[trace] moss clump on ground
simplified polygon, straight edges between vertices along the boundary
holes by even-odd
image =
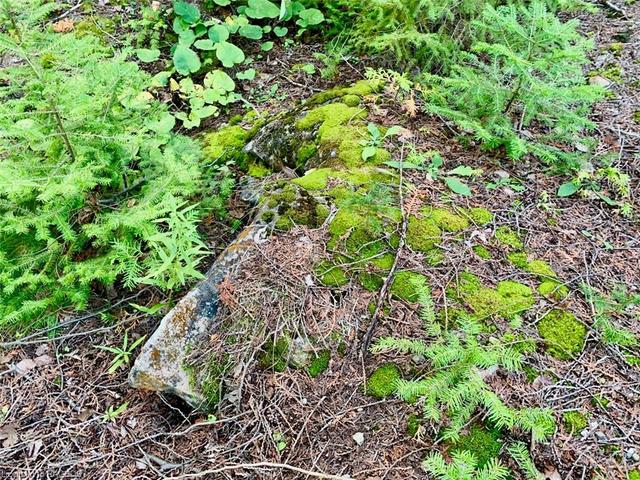
[[[629,480],[640,480],[640,470],[634,470],[629,472],[628,473],[627,477],[628,479]]]
[[[394,394],[396,390],[396,383],[401,377],[401,372],[398,366],[393,363],[388,363],[379,367],[370,375],[365,384],[365,393],[376,398],[385,398]]]
[[[467,214],[475,224],[482,226],[491,223],[493,220],[493,214],[488,210],[484,208],[480,208],[476,207],[477,208],[471,208],[467,210]]]
[[[210,161],[226,162],[231,161],[235,162],[239,168],[246,169],[248,165],[248,155],[244,150],[245,145],[250,140],[251,132],[244,130],[240,125],[234,125],[225,127],[204,136],[204,146],[203,151],[206,158]]]
[[[444,231],[451,232],[455,232],[463,230],[469,227],[469,222],[467,218],[452,212],[444,208],[426,207],[422,212],[425,218],[431,219],[438,227]]]
[[[398,271],[395,275],[391,284],[390,289],[391,294],[395,297],[409,302],[413,302],[417,301],[419,288],[427,288],[427,278],[423,275],[409,271]]]
[[[610,402],[610,400],[606,398],[606,397],[602,395],[597,394],[592,397],[592,398],[590,402],[594,407],[598,407],[603,409],[607,408]]]
[[[436,243],[440,240],[442,233],[441,229],[429,218],[418,218],[413,216],[408,219],[406,239],[407,244],[415,251],[427,253],[434,248]]]
[[[223,392],[223,382],[224,376],[228,369],[229,365],[219,361],[215,358],[211,358],[206,366],[204,377],[202,379],[200,385],[200,389],[207,402],[209,408],[213,408],[219,403],[222,398]]]
[[[490,460],[498,456],[503,444],[499,441],[500,437],[500,431],[496,429],[488,429],[483,426],[475,424],[471,426],[468,433],[460,437],[450,448],[450,452],[463,451],[468,451],[474,454],[478,462],[478,467],[482,467],[487,464]]]
[[[330,287],[339,287],[347,284],[349,280],[344,270],[328,261],[323,261],[317,265],[314,269],[316,276],[321,284]]]
[[[349,106],[353,107],[357,107],[361,102],[361,98],[357,95],[353,94],[349,94],[342,97],[342,102]]]
[[[514,249],[519,250],[523,249],[524,245],[518,233],[511,229],[510,227],[503,226],[496,229],[495,236],[496,238],[501,244]]]
[[[384,282],[384,278],[377,274],[368,272],[362,272],[358,278],[360,283],[364,289],[368,291],[373,292],[379,291],[382,286]]]
[[[588,426],[588,420],[586,416],[580,412],[576,410],[563,413],[563,423],[566,429],[570,434],[575,435],[579,434],[582,431]]]
[[[331,354],[330,350],[323,350],[317,354],[311,361],[307,369],[308,372],[311,377],[314,378],[326,371],[329,365]]]
[[[495,289],[483,286],[478,277],[468,272],[460,274],[460,279],[457,291],[449,291],[449,295],[462,301],[476,314],[482,318],[490,317],[495,315],[509,318],[520,312],[530,309],[536,302],[532,291],[528,286],[509,280],[500,282]]]
[[[361,167],[347,170],[340,170],[332,168],[322,168],[312,169],[306,172],[304,176],[293,180],[292,183],[296,184],[307,190],[323,190],[327,188],[330,179],[336,179],[343,180],[347,183],[354,186],[365,185],[369,185],[375,182],[385,183],[390,176],[370,167]]]
[[[248,166],[247,173],[250,176],[257,178],[262,178],[270,175],[273,171],[261,163],[250,162]]]
[[[545,280],[538,286],[537,290],[541,295],[550,299],[561,300],[565,298],[569,295],[569,291],[568,287],[556,281],[550,280]]]
[[[568,312],[561,310],[553,310],[542,318],[538,324],[538,334],[545,340],[547,352],[554,357],[561,360],[567,360],[572,358],[583,350],[587,331],[586,327],[583,323],[576,319],[574,315]]]
[[[472,247],[472,248],[475,254],[479,257],[486,260],[486,259],[490,259],[492,256],[489,250],[485,247],[481,245],[476,245]]]
[[[262,350],[258,358],[258,363],[262,368],[269,369],[279,372],[283,372],[287,368],[289,356],[289,339],[285,337],[281,337],[275,341],[269,341]]]

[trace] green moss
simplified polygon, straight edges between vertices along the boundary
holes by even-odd
[[[258,178],[262,178],[267,176],[274,172],[273,171],[261,163],[250,162],[248,166],[248,170],[247,171],[248,175],[254,177]]]
[[[485,247],[481,245],[476,245],[472,247],[473,250],[476,255],[483,259],[490,259],[492,256],[489,250]]]
[[[114,20],[104,16],[91,16],[80,21],[75,25],[74,30],[75,35],[82,37],[90,35],[94,36],[105,42],[108,41],[109,35],[115,33],[116,27]]]
[[[468,306],[481,318],[500,316],[509,318],[523,311],[530,309],[536,302],[532,291],[528,286],[509,280],[500,282],[495,289],[483,286],[476,276],[468,272],[463,272],[460,276],[460,280],[457,292],[449,292],[450,295],[456,296]]]
[[[395,257],[392,253],[387,253],[375,258],[371,259],[370,263],[377,268],[384,271],[388,271],[392,268]]]
[[[536,259],[531,261],[526,265],[525,270],[529,273],[543,277],[547,277],[556,278],[557,276],[555,272],[549,264],[545,261]]]
[[[542,318],[538,324],[538,334],[545,340],[547,352],[554,357],[561,360],[567,360],[572,358],[576,355],[581,352],[584,346],[587,330],[585,325],[576,319],[574,315],[568,312],[561,310],[553,310]]]
[[[241,168],[247,168],[248,162],[248,154],[243,150],[246,144],[250,139],[250,133],[246,131],[239,125],[232,125],[220,129],[214,132],[204,135],[204,146],[203,151],[208,161],[221,162],[233,161]]]
[[[537,346],[536,341],[532,339],[528,339],[521,333],[506,332],[502,337],[502,341],[507,344],[512,348],[517,351],[524,354],[528,353],[532,353],[536,351]]]
[[[444,261],[445,257],[444,251],[438,247],[434,247],[434,248],[425,253],[425,262],[427,265],[434,266],[440,265]]]
[[[570,434],[575,435],[579,434],[582,431],[588,426],[588,420],[586,416],[577,410],[565,412],[563,414],[563,423],[566,429]]]
[[[524,269],[528,266],[528,258],[526,253],[522,252],[512,252],[507,255],[507,260],[514,265],[519,268]]]
[[[628,472],[627,477],[628,480],[640,480],[640,470],[634,470]]]
[[[420,418],[415,414],[410,414],[407,419],[407,433],[411,438],[416,437],[422,422]]]
[[[492,459],[498,456],[503,444],[499,441],[500,437],[500,431],[496,429],[488,429],[483,426],[475,424],[470,427],[469,431],[466,435],[462,435],[450,448],[450,452],[463,451],[468,451],[474,454],[478,462],[478,467],[483,467]]]
[[[367,117],[367,112],[364,108],[351,107],[343,103],[338,102],[324,105],[311,110],[302,118],[296,122],[296,128],[299,130],[308,130],[316,126],[320,125],[319,132],[320,136],[328,130],[334,127],[346,125],[355,120],[361,120]]]
[[[484,208],[480,208],[476,207],[477,208],[471,208],[467,210],[467,214],[475,224],[480,225],[480,226],[490,224],[493,220],[493,214],[488,210]]]
[[[419,218],[412,216],[408,219],[406,239],[407,244],[415,251],[422,252],[427,252],[434,248],[435,244],[440,241],[442,233],[441,229],[439,228],[431,218]]]
[[[349,106],[354,107],[356,107],[360,105],[361,99],[358,95],[350,94],[343,96],[342,98],[342,102]]]
[[[537,290],[541,295],[550,299],[561,300],[567,297],[569,293],[568,287],[556,281],[550,280],[545,280],[538,286]]]
[[[397,365],[393,363],[388,363],[379,367],[370,375],[365,384],[365,393],[376,398],[385,398],[394,394],[396,390],[396,383],[401,377],[401,372]]]
[[[317,354],[310,363],[307,369],[308,372],[311,377],[314,378],[326,371],[329,365],[331,354],[330,350],[323,350]]]
[[[528,382],[532,383],[539,376],[539,372],[534,368],[530,366],[526,365],[523,368],[523,372],[524,372]]]
[[[206,366],[204,376],[200,384],[200,389],[203,395],[207,400],[208,407],[213,408],[219,403],[222,398],[223,392],[223,381],[225,373],[229,370],[229,364],[227,363],[220,362],[212,355]]]
[[[635,112],[634,111],[633,117],[632,117],[635,123],[639,123],[640,125],[640,110]]]
[[[348,283],[348,278],[344,270],[327,261],[323,261],[315,267],[314,271],[321,284],[330,287],[339,287]]]
[[[357,95],[361,97],[373,94],[378,92],[383,88],[384,82],[377,80],[360,80],[353,85],[349,87],[342,89],[341,92],[342,95]]]
[[[272,340],[267,343],[259,355],[258,362],[262,368],[269,369],[279,372],[283,372],[287,368],[289,356],[289,339],[286,337],[282,337],[274,341]]]
[[[422,211],[425,218],[431,219],[441,230],[449,232],[455,232],[463,230],[469,227],[469,223],[468,219],[443,208],[428,207]]]
[[[299,148],[296,153],[296,165],[299,167],[304,167],[309,159],[315,156],[317,152],[317,147],[314,143],[308,142],[302,144]]]
[[[292,183],[296,184],[307,190],[322,190],[326,189],[331,178],[340,179],[353,186],[373,184],[375,182],[386,182],[389,176],[381,172],[370,167],[361,167],[347,170],[339,170],[332,168],[318,168],[307,171],[303,177],[292,180]],[[349,196],[353,194],[349,190]]]
[[[503,226],[496,229],[495,236],[496,238],[502,245],[519,250],[525,247],[524,246],[522,241],[517,233],[509,227]]]
[[[383,284],[384,280],[380,275],[374,273],[366,272],[362,272],[358,277],[358,279],[363,288],[368,291],[373,292],[379,291]]]
[[[421,286],[426,287],[427,285],[427,278],[423,275],[409,271],[398,271],[395,275],[391,284],[390,289],[391,294],[396,298],[411,302],[415,302],[418,297],[418,290]]]

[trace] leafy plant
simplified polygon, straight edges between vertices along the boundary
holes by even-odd
[[[102,418],[103,423],[111,422],[115,422],[118,417],[125,412],[128,407],[128,402],[125,402],[115,409],[113,405],[111,405],[107,408]]]
[[[386,139],[397,134],[401,131],[399,126],[392,126],[383,133],[380,130],[377,125],[373,123],[368,123],[367,129],[370,135],[370,138],[360,142],[364,147],[361,155],[363,160],[366,161],[371,157],[375,156],[377,148],[381,147]]]
[[[128,332],[125,332],[121,347],[112,347],[101,345],[97,345],[94,347],[114,354],[115,356],[112,361],[108,370],[108,374],[111,375],[117,371],[122,365],[128,365],[130,362],[130,358],[133,352],[146,338],[146,336],[141,337],[129,345]]]
[[[9,54],[18,61],[0,71],[0,246],[0,328],[20,332],[45,324],[54,325],[59,309],[86,309],[94,291],[121,282],[129,288],[143,280],[163,288],[173,288],[199,276],[195,269],[204,251],[194,227],[197,219],[208,209],[220,214],[228,191],[227,172],[222,166],[209,166],[205,175],[197,142],[171,133],[176,119],[145,90],[150,78],[123,54],[115,54],[93,36],[41,31],[40,22],[59,6],[35,0],[17,0],[1,3],[0,55]]]
[[[172,69],[155,74],[154,82],[157,87],[169,86],[183,101],[186,108],[175,115],[187,129],[200,126],[202,120],[219,114],[220,107],[242,99],[236,91],[236,83],[226,71],[252,62],[247,55],[245,44],[259,41],[260,51],[269,51],[274,45],[274,41],[264,41],[265,36],[272,35],[279,39],[287,34],[288,28],[283,25],[294,20],[299,27],[298,35],[324,21],[323,13],[314,8],[305,8],[303,4],[297,1],[282,0],[279,6],[268,0],[220,0],[207,5],[212,14],[220,14],[223,19],[213,16],[206,18],[197,5],[182,1],[173,1],[173,7],[165,12],[166,23],[171,25],[171,32],[167,32],[163,39],[172,59]],[[135,52],[142,62],[153,62],[161,56],[160,42],[155,42],[157,46],[148,49],[140,48]],[[249,69],[235,73],[238,80],[251,81],[256,75],[255,69]]]
[[[451,453],[451,463],[447,463],[442,454],[436,452],[432,452],[423,463],[424,469],[435,478],[439,480],[506,480],[510,473],[509,469],[503,466],[496,459],[492,459],[484,466],[478,469],[478,462],[473,453],[466,451],[455,451]]]
[[[600,88],[586,84],[581,68],[587,61],[586,53],[591,47],[591,42],[576,32],[577,22],[573,20],[563,23],[538,0],[526,6],[509,5],[495,8],[487,4],[478,19],[473,22],[474,38],[464,63],[453,66],[448,76],[428,75],[423,77],[425,108],[428,112],[450,119],[463,131],[472,134],[487,149],[504,148],[511,159],[518,160],[529,152],[550,163],[572,163],[576,156],[558,149],[552,142],[578,143],[582,133],[595,125],[585,116],[590,106],[604,94]],[[533,125],[540,126],[545,133],[534,136],[530,133],[524,134],[526,128]]]
[[[420,380],[399,380],[396,384],[398,397],[411,402],[422,399],[424,419],[439,423],[446,421],[447,425],[442,432],[442,439],[457,441],[461,431],[478,408],[484,408],[491,422],[498,428],[512,429],[517,428],[530,432],[534,441],[544,440],[551,434],[554,422],[551,410],[535,408],[515,409],[506,406],[486,383],[482,372],[501,367],[513,372],[521,368],[522,354],[493,337],[486,341],[481,340],[482,326],[474,319],[468,316],[462,316],[458,319],[459,329],[455,331],[442,330],[431,313],[433,306],[426,299],[430,299],[430,293],[423,284],[418,299],[427,311],[423,315],[430,341],[392,337],[382,338],[372,347],[372,351],[377,353],[393,351],[420,356],[429,362],[433,373]]]

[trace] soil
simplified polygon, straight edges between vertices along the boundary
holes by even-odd
[[[252,370],[246,376],[240,399],[220,403],[214,419],[194,412],[174,397],[134,390],[128,386],[126,367],[107,374],[113,356],[95,345],[116,345],[126,330],[132,340],[152,333],[166,309],[180,296],[168,298],[151,288],[133,292],[118,292],[118,299],[85,315],[63,314],[56,338],[38,334],[0,346],[0,479],[153,479],[157,478],[268,479],[336,478],[346,474],[357,480],[425,479],[420,464],[430,450],[445,448],[434,440],[435,432],[426,427],[416,439],[407,435],[407,418],[421,408],[395,399],[374,399],[363,392],[365,376],[389,359],[382,355],[359,356],[358,342],[369,328],[368,304],[377,296],[351,284],[336,292],[307,283],[314,261],[325,255],[321,248],[300,249],[300,245],[323,245],[327,231],[298,228],[256,247],[235,271],[226,295],[226,314],[233,315],[234,300],[252,295],[267,309],[269,291],[287,291],[293,309],[305,315],[316,336],[328,335],[337,324],[350,326],[350,349],[332,357],[328,371],[313,380],[304,370]],[[377,110],[375,120],[386,125],[402,124],[411,131],[417,149],[439,149],[448,166],[467,165],[484,170],[482,177],[469,182],[474,194],[465,206],[482,206],[496,214],[494,224],[473,233],[480,239],[500,223],[520,232],[529,252],[550,263],[572,292],[561,304],[590,326],[594,313],[577,288],[582,282],[608,292],[623,284],[636,294],[640,288],[640,232],[638,221],[626,219],[599,200],[577,196],[561,200],[553,195],[564,178],[548,175],[544,167],[532,161],[517,164],[458,142],[449,127],[437,119],[420,116],[410,119],[398,104],[391,102]],[[627,452],[640,449],[640,370],[628,364],[619,348],[602,344],[590,327],[585,350],[574,361],[557,361],[538,352],[527,357],[527,363],[541,373],[531,382],[522,375],[497,376],[490,381],[500,397],[512,406],[547,406],[559,413],[577,409],[588,413],[589,426],[578,436],[560,427],[550,444],[533,444],[532,454],[539,470],[552,480],[593,478],[597,471],[606,479],[624,479],[640,462]],[[632,177],[631,200],[637,205],[640,170],[640,123],[632,117],[640,108],[640,2],[594,14],[579,14],[583,31],[593,34],[596,46],[589,69],[597,71],[613,64],[621,66],[621,77],[610,85],[611,96],[596,106],[592,118],[598,124],[599,154],[616,153],[615,164]],[[366,59],[347,59],[332,79],[290,71],[294,64],[313,62],[318,70],[324,65],[312,56],[324,48],[320,44],[271,52],[254,67],[262,73],[255,90],[246,92],[248,100],[273,113],[287,109],[297,100],[337,84],[347,84],[361,77]],[[452,237],[445,241],[446,261],[437,267],[426,268],[420,255],[403,255],[400,267],[421,268],[433,284],[437,307],[444,308],[444,290],[457,275],[471,265],[489,286],[508,278],[531,284],[531,278],[499,259],[475,265],[470,243]],[[419,334],[422,325],[413,306],[391,300],[392,310],[379,324],[375,336]],[[420,204],[447,204],[448,192],[442,183],[411,173]],[[212,222],[205,228],[213,251],[221,249],[232,234],[229,227]],[[484,184],[506,174],[526,187],[522,193],[505,186],[489,191]],[[535,323],[556,304],[550,301],[527,313],[528,335],[536,336]],[[153,316],[134,309],[131,303],[150,306],[161,303],[167,306]],[[108,407],[127,406],[113,421],[103,418]],[[637,311],[634,322],[625,326],[640,335]],[[601,396],[610,400],[606,408],[593,401]]]

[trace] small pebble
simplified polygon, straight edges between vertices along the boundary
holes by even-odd
[[[352,437],[355,442],[358,446],[362,446],[364,442],[364,434],[361,432],[356,432]]]

